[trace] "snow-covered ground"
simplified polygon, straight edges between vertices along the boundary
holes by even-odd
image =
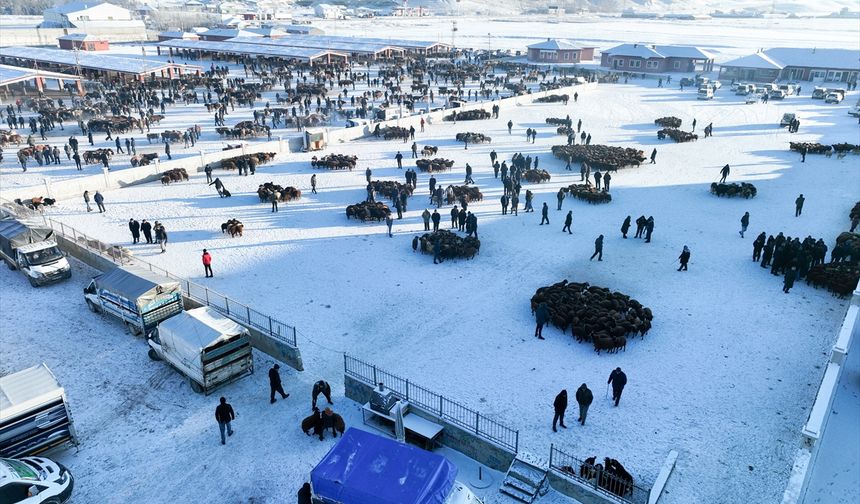
[[[79,502],[125,502],[133,496],[156,502],[193,502],[215,498],[228,502],[274,502],[289,498],[328,445],[297,432],[312,382],[322,377],[337,385],[336,404],[351,425],[359,422],[358,406],[342,401],[342,352],[348,352],[460,401],[520,431],[521,449],[546,458],[550,443],[575,456],[617,457],[642,483],[651,483],[669,449],[681,452],[663,502],[681,504],[693,502],[771,503],[781,496],[796,445],[846,302],[802,284],[783,295],[780,281],[750,261],[752,239],[759,233],[823,237],[831,247],[860,191],[857,157],[808,156],[806,164],[787,150],[789,140],[857,141],[857,123],[845,113],[857,94],[836,107],[804,97],[750,106],[724,89],[710,102],[695,101],[694,94],[633,81],[581,92],[578,104],[521,106],[491,121],[432,124],[415,138],[419,145],[439,145],[439,156],[456,160],[454,171],[436,176],[442,185],[462,183],[464,163],[470,163],[485,200],[468,208],[478,216],[482,250],[475,259],[433,265],[430,257],[412,253],[410,241],[421,230],[428,175],[419,173],[419,186],[402,221],[395,221],[394,238],[387,238],[383,225],[346,220],[343,207],[364,199],[364,168],[371,167],[374,179],[404,180],[392,157],[401,148],[408,159],[408,144],[370,140],[332,146],[329,151],[359,155],[357,171],[329,173],[310,169],[309,154],[288,155],[260,168],[254,178],[216,171],[234,197],[220,200],[200,175],[185,183],[144,185],[106,192],[107,214],[85,213],[79,201],[63,201],[48,214],[102,239],[128,245],[128,218],[163,221],[171,239],[168,251],[161,255],[150,245],[129,246],[133,253],[177,274],[193,278],[297,326],[306,372],[282,370],[292,398],[270,407],[264,373],[271,361],[258,355],[257,374],[223,390],[238,408],[237,435],[222,449],[211,417],[214,400],[194,395],[176,373],[146,359],[144,343],[129,336],[117,325],[86,312],[79,290],[92,272],[78,268],[72,282],[37,291],[9,272],[3,273],[0,371],[5,373],[46,360],[68,389],[83,440],[81,451],[64,451],[58,458],[77,472]],[[554,329],[546,329],[547,341],[535,341],[529,299],[536,288],[567,278],[603,286],[631,295],[655,312],[654,328],[644,340],[630,341],[626,352],[603,356]],[[550,146],[564,142],[543,119],[567,114],[580,119],[595,143],[658,149],[657,164],[621,170],[613,175],[613,202],[598,207],[566,199],[563,212],[555,211],[555,192],[580,179],[549,154]],[[553,177],[551,183],[524,185],[535,192],[536,213],[502,217],[498,201],[502,190],[488,165],[492,148],[508,161],[515,151],[536,156]],[[586,425],[551,433],[552,401],[560,389],[574,390],[585,381],[597,396]],[[684,144],[656,140],[654,119],[668,114],[714,127],[714,137]],[[760,192],[753,200],[718,199],[707,192],[725,162],[733,166],[730,180],[754,182]],[[275,214],[255,196],[257,185],[265,181],[302,188],[304,197]],[[654,242],[622,238],[618,230],[625,215],[655,216]],[[618,365],[630,378],[619,409],[603,398],[607,376]],[[459,131],[487,132],[494,141],[465,150],[452,137]],[[776,125],[784,111],[800,113],[800,133],[790,135]],[[221,235],[219,224],[231,217],[245,222],[244,238]],[[214,279],[202,279],[199,255],[204,247],[213,254]],[[604,262],[588,262],[596,235],[605,234]],[[693,249],[689,273],[674,271],[683,244]],[[43,321],[42,306],[51,306],[67,332]],[[746,240],[738,237],[739,219],[746,210],[752,215]],[[566,210],[574,211],[573,237],[560,232]],[[793,201],[801,191],[807,197],[803,216],[795,219]],[[549,202],[551,226],[538,226],[542,202]],[[525,144],[525,128],[538,128],[537,143]],[[319,195],[309,194],[310,174],[317,172]],[[444,206],[442,223],[448,226],[450,206]],[[507,119],[514,120],[514,135],[507,135]],[[488,502],[503,502],[494,491]]]

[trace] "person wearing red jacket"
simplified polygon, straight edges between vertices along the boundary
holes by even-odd
[[[202,262],[204,266],[205,273],[207,278],[214,276],[212,272],[211,263],[212,259],[211,256],[205,248],[202,255]]]

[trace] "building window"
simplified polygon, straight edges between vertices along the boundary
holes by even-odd
[[[569,60],[570,58],[570,54],[569,52],[565,52],[564,55],[564,60]]]
[[[658,68],[659,64],[658,61],[654,61],[650,60],[646,62],[646,68],[650,69],[654,69]]]
[[[679,61],[674,61],[673,64],[673,68],[676,69],[676,70],[681,68],[681,62]]]
[[[625,63],[623,59],[615,59],[614,61],[615,65],[613,66],[618,67],[624,67],[624,63]]]
[[[629,65],[630,68],[641,68],[641,60],[630,60]]]

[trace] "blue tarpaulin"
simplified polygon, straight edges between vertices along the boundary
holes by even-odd
[[[314,496],[326,503],[349,504],[442,504],[450,492],[457,474],[457,468],[444,457],[411,445],[405,444],[358,429],[350,428],[310,473]]]

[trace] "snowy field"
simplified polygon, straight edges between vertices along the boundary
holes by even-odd
[[[80,201],[63,201],[48,214],[99,238],[128,246],[134,254],[180,275],[192,278],[297,326],[306,372],[281,371],[290,396],[286,404],[268,405],[265,373],[271,361],[258,355],[256,374],[223,390],[238,410],[237,435],[220,448],[212,413],[216,400],[194,395],[177,374],[146,358],[144,343],[129,336],[116,324],[86,312],[80,290],[92,272],[78,267],[70,283],[34,291],[19,277],[3,271],[0,322],[1,373],[46,361],[67,387],[83,442],[80,451],[69,450],[57,456],[79,476],[76,502],[174,501],[281,502],[292,494],[330,444],[305,437],[298,430],[312,382],[322,377],[336,385],[335,405],[351,425],[361,421],[357,405],[342,400],[342,352],[347,352],[446,395],[520,430],[520,449],[546,458],[550,443],[575,456],[617,457],[642,483],[652,483],[668,450],[679,450],[679,461],[662,502],[773,503],[781,497],[797,442],[846,302],[800,283],[786,296],[781,281],[750,261],[752,239],[759,233],[822,237],[832,249],[834,236],[847,227],[847,213],[860,194],[858,158],[809,156],[805,164],[788,149],[788,140],[857,141],[857,122],[845,113],[857,94],[834,106],[804,97],[750,106],[724,89],[710,102],[695,101],[695,94],[638,82],[581,91],[578,104],[521,106],[490,121],[432,124],[415,138],[419,145],[439,145],[439,156],[455,159],[455,170],[437,176],[441,185],[462,184],[464,163],[470,163],[485,201],[468,206],[478,217],[482,250],[474,260],[432,264],[432,258],[411,252],[411,237],[422,232],[428,174],[419,174],[419,188],[389,239],[383,225],[346,220],[344,206],[364,200],[364,168],[371,167],[374,179],[404,180],[392,157],[401,148],[408,162],[408,144],[370,140],[332,146],[329,152],[358,154],[360,168],[350,173],[311,170],[308,153],[284,156],[249,178],[216,171],[234,197],[220,200],[201,174],[189,182],[170,185],[150,184],[106,192],[107,214],[85,213]],[[529,300],[535,289],[564,279],[586,281],[631,295],[655,311],[654,327],[644,340],[630,341],[626,352],[603,356],[548,327],[545,341],[536,341]],[[566,199],[563,213],[555,210],[555,192],[580,178],[549,154],[550,146],[564,142],[543,119],[568,114],[598,143],[658,150],[657,163],[613,173],[611,204],[596,206]],[[515,152],[536,156],[553,177],[550,183],[523,185],[535,192],[535,213],[502,217],[498,201],[502,190],[488,163],[492,148],[506,161]],[[562,387],[572,392],[585,381],[596,395],[586,426],[551,432],[552,400]],[[653,119],[667,115],[714,126],[714,137],[687,144],[657,141]],[[154,246],[130,245],[127,221],[131,218],[162,221],[170,236],[169,250],[160,255]],[[753,200],[719,199],[707,192],[725,163],[732,164],[731,181],[753,182],[759,191]],[[265,181],[300,187],[304,196],[275,214],[255,196],[257,185]],[[618,230],[625,216],[655,216],[653,243],[622,239]],[[608,372],[620,365],[630,378],[619,409],[603,398]],[[494,143],[464,148],[452,138],[463,130],[491,134]],[[245,222],[244,238],[221,235],[220,224],[231,217]],[[800,132],[791,136],[777,125],[788,110],[801,116]],[[212,253],[215,279],[203,279],[199,256],[204,247]],[[677,255],[685,244],[693,250],[689,273],[677,273]],[[588,262],[596,235],[605,234],[604,262]],[[739,221],[745,210],[752,215],[746,240],[738,237]],[[573,236],[560,233],[567,209],[574,212]],[[794,218],[794,199],[801,191],[807,199],[802,218]],[[551,226],[538,226],[542,202],[549,202]],[[537,143],[525,144],[524,130],[538,128]],[[310,194],[309,178],[317,172],[319,195]],[[51,307],[53,319],[46,329],[41,307]],[[441,209],[443,227],[449,226],[448,205]],[[507,502],[493,491],[487,502]],[[504,124],[510,119],[516,124],[510,137]]]

